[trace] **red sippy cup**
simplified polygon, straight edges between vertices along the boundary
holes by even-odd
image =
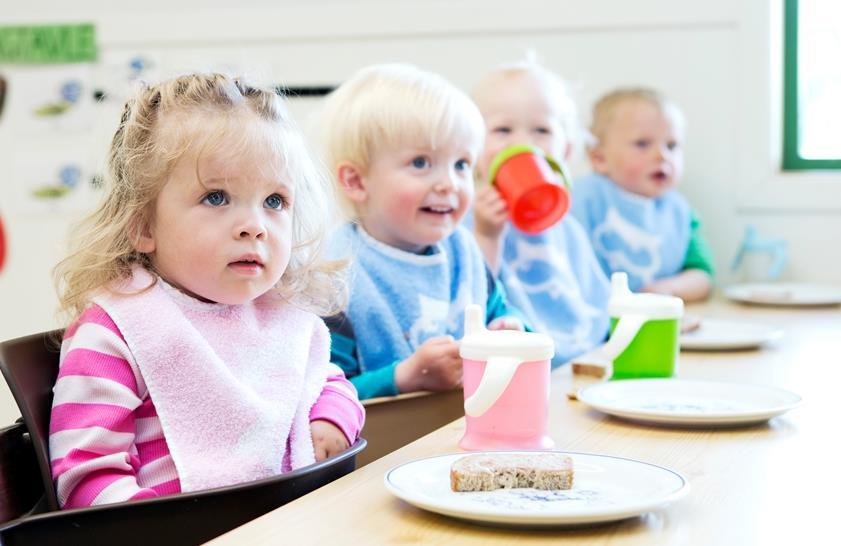
[[[489,179],[496,187],[506,201],[514,226],[528,234],[536,234],[550,227],[560,220],[569,208],[569,179],[562,165],[545,154],[538,147],[518,144],[507,147],[497,154],[489,168]]]

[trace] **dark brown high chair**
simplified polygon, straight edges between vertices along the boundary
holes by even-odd
[[[53,395],[52,391],[58,372],[60,330],[11,340],[0,343],[0,367],[21,412],[23,422],[0,430],[0,523],[0,544],[108,544],[117,542],[131,544],[196,544],[204,542],[293,500],[354,470],[357,455],[367,444],[362,438],[344,452],[327,460],[281,475],[249,483],[203,491],[81,509],[59,510],[52,478],[48,448],[49,422]]]

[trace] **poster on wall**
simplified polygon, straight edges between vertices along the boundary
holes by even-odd
[[[92,77],[92,67],[88,65],[67,66],[33,67],[15,67],[6,70],[10,85],[6,115],[8,124],[14,127],[17,135],[48,136],[72,135],[88,131],[92,126],[94,111]]]
[[[142,85],[160,81],[161,65],[160,52],[134,50],[130,51],[103,52],[100,56],[93,68],[93,96],[95,100],[95,108],[89,148],[96,157],[90,164],[90,168],[95,171],[100,171],[103,167],[107,149],[117,128],[126,102]]]
[[[0,26],[0,72],[4,79],[3,105],[0,120],[0,144],[4,149],[4,159],[0,164],[0,176],[8,182],[2,198],[6,213],[4,218],[6,235],[19,216],[36,213],[54,213],[89,208],[93,200],[90,182],[90,141],[96,105],[93,90],[93,72],[97,55],[95,28],[90,24],[65,24],[67,25]]]
[[[19,212],[27,214],[39,214],[43,213],[58,214],[89,210],[94,200],[92,180],[93,175],[88,167],[73,154],[51,154],[40,161],[28,159],[15,162],[14,177],[18,180],[16,200],[19,204]]]
[[[94,68],[94,95],[101,104],[115,104],[121,107],[132,94],[143,84],[155,83],[162,79],[163,56],[162,52],[150,50],[130,50],[122,51],[103,52]]]
[[[91,68],[97,56],[96,37],[94,24],[75,24],[23,26],[0,26],[0,67],[8,80],[9,88],[7,92],[7,123],[14,126],[16,134],[40,134],[83,131],[89,127],[92,113]]]

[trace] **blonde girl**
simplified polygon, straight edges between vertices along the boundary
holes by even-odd
[[[278,474],[335,454],[357,439],[364,413],[351,384],[329,360],[329,335],[318,314],[334,313],[345,300],[340,267],[319,257],[332,195],[277,93],[221,74],[192,74],[143,89],[127,103],[109,151],[105,202],[76,231],[71,254],[55,268],[62,309],[70,320],[64,336],[50,429],[50,452],[60,504],[66,508],[116,502],[223,486]]]

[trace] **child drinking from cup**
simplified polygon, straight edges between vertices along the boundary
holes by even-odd
[[[343,450],[358,437],[365,413],[352,386],[329,360],[329,333],[318,315],[333,312],[344,294],[340,268],[319,258],[329,186],[315,167],[278,94],[220,74],[194,74],[145,88],[127,103],[110,148],[106,200],[77,232],[74,251],[56,267],[62,309],[75,318],[64,334],[50,425],[50,455],[60,505],[69,509],[218,487],[264,478],[308,465]]]
[[[686,200],[675,188],[683,173],[683,119],[678,108],[656,91],[643,88],[617,89],[602,97],[594,106],[591,132],[595,140],[588,152],[594,172],[576,182],[572,211],[586,229],[603,270],[608,274],[618,271],[627,272],[631,290],[661,293],[680,297],[687,301],[702,300],[710,293],[713,271],[711,252],[702,234],[698,216]]]
[[[482,140],[483,124],[479,112],[469,98],[444,79],[411,66],[395,64],[368,67],[358,72],[328,98],[323,116],[328,162],[352,221],[343,225],[330,243],[335,255],[353,256],[348,311],[327,321],[331,331],[333,360],[343,368],[363,399],[419,390],[442,391],[460,386],[462,378],[462,364],[456,339],[462,336],[464,309],[473,302],[483,307],[490,328],[522,329],[522,322],[511,314],[500,286],[495,283],[471,234],[458,224],[473,199],[472,173]]]
[[[607,301],[609,296],[609,284],[593,253],[585,233],[575,219],[568,214],[552,226],[537,233],[526,232],[511,223],[511,208],[489,178],[489,172],[497,157],[515,144],[535,147],[558,164],[567,159],[572,151],[576,122],[575,107],[560,78],[532,60],[501,67],[484,78],[474,90],[473,97],[483,116],[487,127],[484,149],[477,164],[477,195],[474,210],[474,231],[485,258],[504,286],[512,304],[522,311],[535,330],[550,335],[556,344],[552,365],[557,366],[601,343],[608,333]]]

